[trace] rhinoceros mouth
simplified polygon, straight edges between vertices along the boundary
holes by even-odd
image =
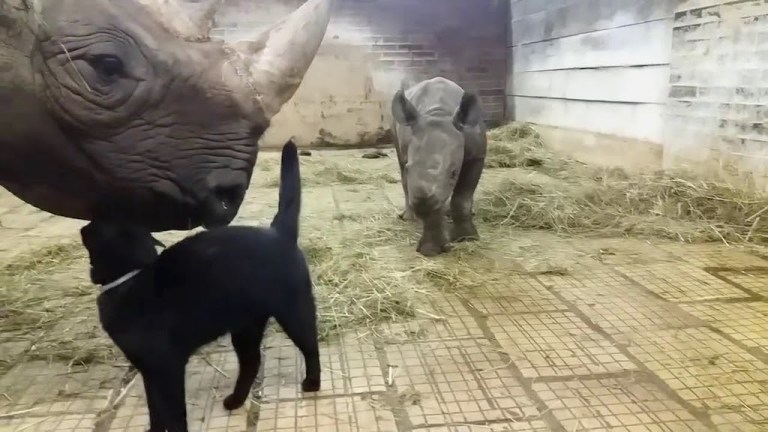
[[[244,189],[241,193],[233,186],[231,190],[224,191],[220,190],[212,191],[204,198],[193,199],[189,196],[181,199],[177,196],[156,193],[149,196],[135,197],[130,199],[110,197],[100,200],[98,206],[88,215],[79,218],[91,220],[115,220],[143,226],[153,232],[160,232],[170,230],[190,230],[199,227],[210,229],[225,226],[231,223],[237,215],[244,196]]]
[[[199,205],[200,213],[199,224],[208,229],[229,225],[236,216],[243,201],[246,189],[245,183],[232,184],[234,185],[218,186],[211,189],[207,196],[201,200]]]

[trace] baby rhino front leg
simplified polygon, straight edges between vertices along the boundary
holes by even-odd
[[[457,200],[453,199],[451,204],[452,212],[453,225],[451,229],[451,241],[456,242],[475,241],[479,240],[479,235],[471,214],[471,200]]]
[[[429,257],[438,255],[442,253],[447,252],[451,249],[448,239],[445,232],[444,222],[445,216],[443,211],[439,210],[434,210],[422,218],[423,229],[422,234],[417,247],[417,252]]]
[[[474,193],[479,182],[483,167],[484,159],[477,159],[465,162],[451,198],[451,216],[453,224],[451,231],[451,241],[455,242],[470,241],[475,241],[479,239],[479,235],[476,227],[473,221],[473,216],[472,212]]]

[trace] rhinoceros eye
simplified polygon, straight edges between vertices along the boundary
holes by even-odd
[[[89,58],[88,62],[97,73],[104,78],[112,80],[124,74],[124,65],[121,59],[114,55],[105,54],[103,55],[96,55]]]

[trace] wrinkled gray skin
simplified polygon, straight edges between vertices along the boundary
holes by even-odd
[[[250,43],[228,44],[207,38],[212,14],[206,12],[199,23],[186,16],[188,7],[177,0],[0,0],[0,185],[36,207],[58,215],[86,220],[111,219],[145,226],[154,231],[226,225],[235,217],[244,197],[257,157],[257,142],[281,106],[293,96],[317,51],[328,24],[332,0],[311,0]]]
[[[450,234],[450,241],[456,242],[477,240],[479,236],[472,217],[473,196],[482,174],[487,147],[486,128],[478,98],[455,83],[442,77],[423,81],[405,90],[397,91],[392,102],[393,129],[396,139],[395,143],[405,198],[405,210],[400,216],[407,221],[417,217],[423,224],[422,235],[418,243],[417,251],[426,256],[434,256],[450,250],[450,243],[444,227],[446,210],[449,206],[453,225]]]

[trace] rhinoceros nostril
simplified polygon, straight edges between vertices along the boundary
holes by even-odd
[[[229,206],[233,204],[237,205],[244,195],[247,187],[248,177],[245,172],[232,170],[218,171],[210,174],[206,180],[208,188],[208,194],[218,198],[224,205]]]
[[[245,188],[244,183],[239,185],[217,186],[213,189],[212,194],[219,200],[221,207],[225,210],[227,210],[238,205],[244,196]]]
[[[247,186],[247,176],[244,172],[230,171],[212,173],[207,180],[207,191],[204,199],[203,224],[206,227],[211,227],[229,224],[235,216],[244,197]]]

